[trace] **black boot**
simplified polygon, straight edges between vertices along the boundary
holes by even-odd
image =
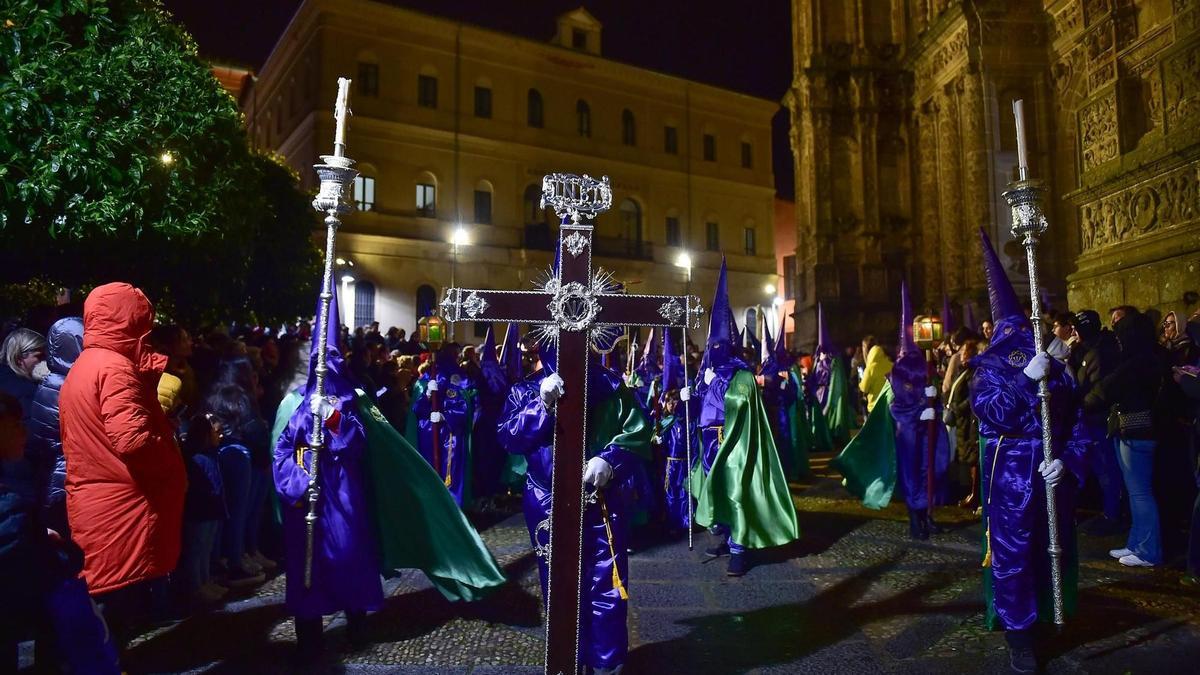
[[[300,664],[312,663],[319,660],[323,651],[323,625],[321,617],[303,619],[295,616],[294,622],[297,641],[297,658]]]
[[[932,516],[932,508],[923,511],[925,527],[926,538],[928,538],[929,534],[942,534],[945,530],[935,522]]]
[[[1031,631],[1026,630],[1006,631],[1005,636],[1009,653],[1011,670],[1016,673],[1037,673],[1037,662],[1033,647],[1033,637]]]
[[[346,634],[352,651],[360,651],[366,648],[370,643],[367,632],[366,617],[365,612],[359,611],[346,611],[347,627]]]
[[[928,534],[922,535],[923,531],[924,518],[920,510],[908,509],[910,532],[910,539],[917,540],[928,539]]]
[[[750,569],[749,551],[743,551],[736,553],[732,553],[727,568],[727,576],[736,577],[744,576]]]
[[[928,512],[924,508],[916,511],[917,533],[918,531],[917,539],[923,541],[929,539],[930,535]]]
[[[721,535],[715,546],[710,547],[705,550],[705,555],[710,558],[715,558],[730,554],[727,536]]]

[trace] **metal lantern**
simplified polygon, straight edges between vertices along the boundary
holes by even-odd
[[[943,340],[943,324],[941,319],[935,315],[922,315],[915,318],[913,322],[913,332],[914,340],[920,349],[927,351],[937,348]]]
[[[419,340],[431,350],[435,351],[439,349],[445,340],[446,334],[446,322],[434,312],[418,321]]]

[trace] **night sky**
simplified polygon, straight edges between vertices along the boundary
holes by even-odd
[[[555,16],[582,5],[603,23],[602,55],[607,58],[778,101],[783,97],[791,79],[791,48],[789,0],[594,0],[590,3],[579,0],[387,0],[392,4],[546,42],[555,32]],[[217,62],[241,64],[256,69],[264,62],[301,0],[163,0],[166,7],[196,38],[202,55]],[[787,115],[781,111],[774,120],[774,170],[778,191],[789,198],[793,192],[791,157],[787,142]]]

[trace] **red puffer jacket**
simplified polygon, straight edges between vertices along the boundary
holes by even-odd
[[[165,575],[173,570],[180,554],[182,513],[186,487],[186,471],[170,425],[157,400],[156,386],[168,358],[150,351],[145,338],[152,327],[153,308],[141,291],[126,283],[110,283],[92,290],[84,303],[84,349],[64,381],[60,396],[61,433],[66,464],[67,512],[74,540],[85,551],[84,578],[92,594],[100,594]]]

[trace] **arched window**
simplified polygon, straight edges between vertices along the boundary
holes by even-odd
[[[744,333],[748,336],[755,336],[757,332],[757,327],[758,313],[756,307],[750,307],[745,310],[743,328]]]
[[[434,288],[426,283],[417,288],[416,293],[416,317],[414,323],[414,328],[420,319],[430,315],[436,307],[436,292]]]
[[[591,120],[590,107],[587,102],[581,99],[576,102],[578,134],[582,137],[591,137]]]
[[[633,113],[629,110],[625,109],[622,114],[622,141],[624,145],[631,146],[636,146],[636,125]]]
[[[529,127],[536,128],[544,128],[544,107],[543,98],[540,92],[536,89],[531,88],[528,92],[527,97],[527,123]]]
[[[641,208],[634,200],[627,198],[620,204],[619,211],[623,235],[626,242],[628,253],[634,257],[641,257],[643,245],[642,236],[642,219]]]
[[[354,321],[357,327],[370,325],[375,319],[375,300],[376,288],[372,282],[359,280],[354,286]]]

